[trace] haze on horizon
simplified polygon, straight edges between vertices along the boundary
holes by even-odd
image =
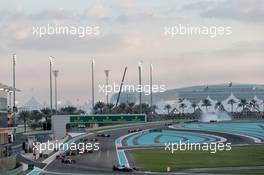
[[[0,82],[11,86],[12,78],[12,54],[17,53],[17,87],[23,91],[17,94],[18,101],[22,104],[29,100],[33,95],[41,102],[49,102],[49,55],[55,56],[54,67],[59,70],[58,85],[58,100],[63,102],[70,101],[74,103],[91,101],[91,60],[95,58],[95,86],[105,83],[104,69],[110,69],[110,83],[115,82],[120,83],[124,67],[128,65],[128,70],[125,83],[138,84],[138,61],[143,60],[143,84],[147,84],[149,80],[149,67],[152,62],[154,66],[153,83],[158,84],[165,84],[167,89],[197,85],[220,84],[229,82],[263,84],[264,46],[264,0],[202,0],[177,1],[162,0],[144,1],[134,0],[92,1],[79,0],[73,1],[50,0],[38,2],[31,0],[26,1],[16,0],[5,1],[0,0],[0,35],[1,39],[0,48]],[[32,35],[32,27],[38,25],[46,25],[48,24],[60,24],[77,26],[96,25],[100,26],[101,33],[100,37],[84,38],[79,38],[75,36],[49,36],[41,38]],[[164,26],[174,26],[180,24],[202,26],[232,26],[232,35],[212,38],[205,36],[181,36],[173,38],[163,37]],[[95,100],[105,100],[105,96],[96,89]]]

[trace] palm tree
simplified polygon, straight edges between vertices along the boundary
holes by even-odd
[[[35,129],[41,127],[43,127],[42,121],[44,116],[43,113],[42,113],[38,110],[33,110],[31,111],[30,112],[29,118],[30,120],[30,127]]]
[[[129,113],[133,113],[133,110],[135,106],[135,103],[132,102],[127,104],[128,112]]]
[[[128,102],[128,107],[133,108],[135,105],[135,103],[131,102],[129,104]]]
[[[249,106],[254,110],[257,110],[259,113],[259,105],[258,105],[256,100],[254,99],[253,99],[249,102]]]
[[[221,111],[225,110],[224,109],[224,105],[221,103],[223,102],[217,101],[215,105],[215,109]]]
[[[164,109],[167,110],[167,111],[168,116],[171,108],[171,105],[167,104],[168,105],[165,105]]]
[[[101,115],[103,112],[103,108],[105,107],[105,103],[100,101],[99,101],[95,104],[94,109],[94,111],[98,111],[99,109]]]
[[[119,107],[121,111],[121,113],[127,113],[127,104],[125,103],[121,103],[120,102]]]
[[[21,111],[19,114],[19,119],[20,117],[23,121],[24,125],[24,132],[26,132],[26,126],[27,120],[30,116],[30,112],[28,111]]]
[[[149,114],[151,111],[151,106],[150,108],[149,104],[145,103],[142,104],[142,109],[143,113]]]
[[[264,115],[264,101],[262,100],[261,104],[263,108],[262,112]]]
[[[33,110],[31,111],[30,112],[30,120],[34,122],[39,123],[39,121],[43,119],[43,114],[38,110]]]
[[[40,110],[42,114],[43,114],[45,118],[45,123],[46,121],[45,126],[46,131],[48,128],[48,120],[51,116],[51,110],[48,108],[44,108]]]
[[[182,114],[184,114],[184,110],[187,106],[183,103],[181,103],[179,107],[180,108],[182,109]]]
[[[193,112],[195,112],[197,105],[196,103],[192,103],[191,106],[193,108]]]
[[[233,99],[231,99],[226,103],[230,104],[231,108],[231,111],[233,114],[234,110],[233,111],[234,104],[237,102]]]
[[[156,112],[157,108],[158,109],[157,105],[153,105],[152,108],[153,112]]]
[[[109,102],[106,106],[108,114],[109,113],[111,113],[113,108],[114,108],[114,104],[110,103]]]
[[[246,107],[248,104],[248,103],[246,99],[241,99],[239,104],[237,105],[240,107],[242,107],[242,111],[244,111]]]
[[[76,115],[85,114],[87,112],[83,111],[85,110],[79,109],[76,111]]]
[[[219,109],[222,104],[220,101],[217,101],[215,105],[215,109]]]
[[[77,110],[78,111],[76,107],[72,106],[68,106],[66,107],[60,108],[60,109],[59,113],[63,115],[72,115],[77,114]]]
[[[182,98],[179,98],[178,101],[180,103],[181,103],[186,99]]]
[[[205,99],[202,101],[202,106],[205,106],[206,107],[206,111],[208,111],[208,107],[212,105],[210,101],[211,100]]]

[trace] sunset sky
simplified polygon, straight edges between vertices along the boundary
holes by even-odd
[[[249,83],[264,84],[264,0],[258,0],[150,0],[107,0],[95,1],[77,0],[73,1],[51,0],[42,1],[28,0],[0,0],[0,70],[0,82],[12,86],[12,54],[17,53],[17,87],[22,90],[17,97],[21,105],[32,97],[32,93],[40,102],[49,101],[49,55],[55,56],[54,67],[59,70],[58,84],[59,100],[63,102],[69,100],[76,104],[77,100],[82,103],[91,100],[91,60],[95,58],[95,75],[96,85],[105,83],[104,69],[110,69],[110,83],[115,82],[120,83],[124,67],[129,66],[125,83],[130,84],[138,84],[138,61],[143,60],[143,84],[149,83],[149,67],[152,62],[154,69],[154,76],[153,80],[155,84],[165,84],[167,89],[196,85],[217,84],[232,82],[237,83]],[[96,37],[87,37],[81,38],[74,36],[51,35],[40,38],[32,34],[32,27],[37,26],[45,26],[49,24],[58,24],[70,26],[100,26],[100,35]],[[176,26],[180,24],[194,26],[232,26],[232,35],[212,37],[201,35],[182,35],[171,38],[164,36],[164,26]],[[98,92],[96,87],[96,100],[105,100],[104,94]]]

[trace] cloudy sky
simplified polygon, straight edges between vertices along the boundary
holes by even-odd
[[[130,84],[136,84],[138,79],[137,70],[138,61],[143,60],[143,82],[147,85],[149,74],[149,64],[154,64],[154,84],[165,84],[167,89],[196,85],[226,83],[231,81],[237,83],[263,83],[264,67],[264,0],[258,0],[153,0],[107,0],[95,1],[77,0],[73,1],[51,0],[42,1],[28,0],[0,0],[0,70],[0,82],[11,86],[12,53],[17,53],[17,87],[23,91],[18,94],[18,101],[22,104],[34,95],[40,102],[49,100],[49,55],[55,56],[54,67],[60,71],[58,80],[59,100],[63,102],[69,100],[74,103],[87,101],[91,100],[91,59],[95,58],[95,70],[96,86],[105,82],[104,69],[110,69],[110,81],[120,83],[124,67],[129,66],[125,83]],[[77,36],[53,35],[40,37],[33,35],[33,26],[47,26],[48,24],[70,26],[100,26],[100,35],[81,38]],[[233,34],[217,36],[213,38],[205,35],[179,35],[175,37],[164,36],[164,28],[170,26],[178,26],[179,24],[193,26],[230,26]],[[104,95],[96,91],[96,100],[104,100]]]

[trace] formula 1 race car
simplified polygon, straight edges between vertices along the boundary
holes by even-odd
[[[135,169],[126,166],[124,165],[114,165],[112,169],[114,171],[130,172],[131,172]]]
[[[65,154],[61,153],[57,155],[56,154],[56,159],[60,159],[61,160],[65,158]]]
[[[110,137],[110,135],[109,134],[101,133],[96,135],[98,136],[96,137]]]
[[[97,142],[99,140],[97,138],[93,138],[89,141],[93,142]]]
[[[67,157],[63,159],[62,158],[61,162],[67,164],[75,164],[76,162],[76,161],[68,157]]]
[[[135,129],[130,129],[129,128],[128,133],[138,132],[143,130],[139,128]]]

